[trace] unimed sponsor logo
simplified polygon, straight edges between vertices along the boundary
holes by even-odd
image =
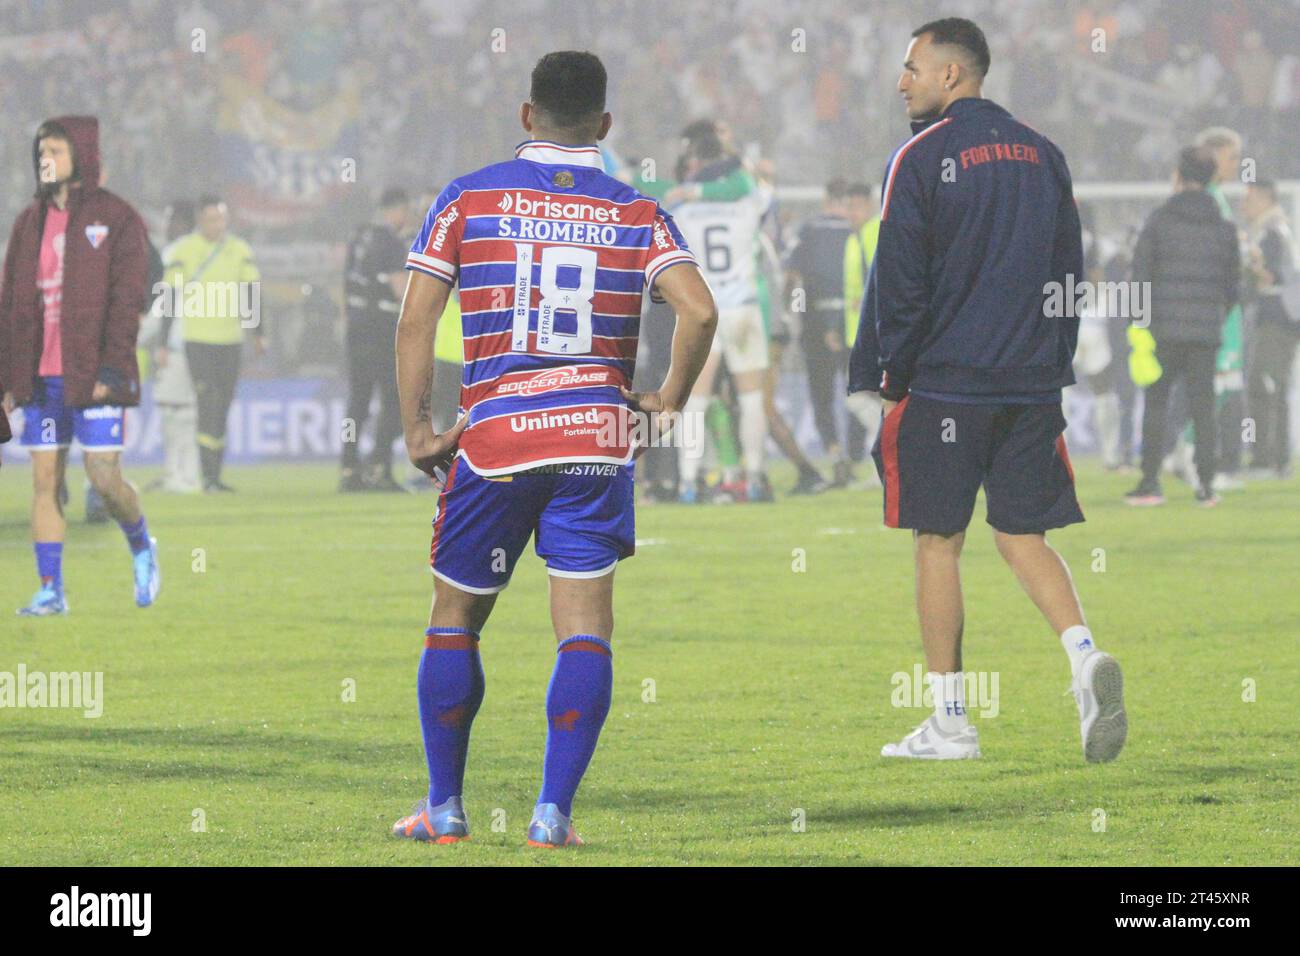
[[[50,925],[56,927],[130,927],[134,936],[149,936],[151,929],[151,893],[84,893],[74,884],[68,893],[56,893],[50,899],[51,906]]]
[[[567,413],[539,413],[512,415],[509,422],[513,432],[522,432],[589,425],[596,426],[601,425],[605,417],[611,414],[608,410],[601,410],[594,407],[582,411]]]

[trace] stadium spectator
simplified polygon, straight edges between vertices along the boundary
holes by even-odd
[[[16,404],[24,408],[22,442],[31,451],[33,483],[32,537],[41,588],[19,613],[28,617],[67,614],[61,560],[66,527],[60,495],[72,439],[82,444],[86,474],[126,536],[133,557],[136,604],[152,605],[159,587],[156,541],[151,538],[134,488],[123,478],[120,467],[125,406],[139,404],[139,376],[135,351],[148,270],[144,224],[131,206],[100,183],[99,124],[93,116],[63,116],[40,124],[31,152],[37,186],[36,196],[13,224],[5,256],[0,310],[0,378],[6,385],[2,406],[6,415]]]
[[[256,352],[260,356],[267,352],[267,341],[260,311],[260,275],[247,242],[228,232],[228,209],[218,196],[205,195],[197,203],[197,230],[173,243],[165,266],[169,285],[183,290],[176,298],[176,306],[182,317],[185,351],[197,398],[197,442],[205,492],[229,492],[235,490],[221,480],[227,421],[240,371],[244,327],[253,327]]]
[[[1300,330],[1300,315],[1290,312],[1295,308],[1297,280],[1292,233],[1278,201],[1276,184],[1270,180],[1261,180],[1248,186],[1243,208],[1249,227],[1249,276],[1254,297],[1249,372],[1249,412],[1257,425],[1251,467],[1254,476],[1288,477],[1291,469],[1289,398],[1292,384],[1292,372]]]
[[[343,441],[339,491],[403,491],[392,475],[392,445],[402,431],[392,350],[400,304],[406,285],[404,266],[409,240],[404,236],[411,223],[410,199],[404,190],[390,187],[381,198],[375,219],[355,232],[347,248],[344,285],[346,324],[346,355],[349,389],[346,430]],[[359,466],[358,447],[374,393],[379,393],[380,409],[374,428],[374,445],[363,473]]]
[[[1159,479],[1171,387],[1180,382],[1184,385],[1196,433],[1195,458],[1198,481],[1196,500],[1206,507],[1219,502],[1213,486],[1216,467],[1214,390],[1215,356],[1223,342],[1223,317],[1239,301],[1240,259],[1235,228],[1223,218],[1217,202],[1206,190],[1215,177],[1215,158],[1208,148],[1192,146],[1181,151],[1175,177],[1176,194],[1147,218],[1133,253],[1132,281],[1150,283],[1150,332],[1155,337],[1157,358],[1163,373],[1146,391],[1142,430],[1142,480],[1126,497],[1133,505],[1157,505],[1165,503]]]

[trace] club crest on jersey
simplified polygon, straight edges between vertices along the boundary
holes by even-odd
[[[571,172],[567,170],[559,170],[554,173],[552,180],[554,186],[560,188],[572,188],[574,185],[574,178]]]
[[[85,234],[93,249],[97,250],[109,234],[109,227],[103,223],[97,222],[85,227]]]

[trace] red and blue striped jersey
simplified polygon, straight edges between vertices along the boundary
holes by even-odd
[[[696,262],[671,217],[655,201],[605,173],[599,148],[530,141],[517,147],[515,160],[489,166],[451,182],[435,200],[408,255],[406,266],[460,287],[464,361],[459,405],[471,417],[460,441],[460,453],[480,475],[502,475],[541,465],[575,462],[627,463],[633,454],[627,438],[629,411],[617,388],[632,386],[643,294],[667,267]]]

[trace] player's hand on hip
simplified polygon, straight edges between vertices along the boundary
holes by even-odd
[[[468,414],[460,419],[451,429],[440,434],[433,433],[432,429],[407,436],[405,440],[409,458],[416,468],[433,478],[438,478],[437,471],[446,469],[455,455],[461,435],[468,423]]]
[[[666,402],[660,391],[634,392],[620,385],[620,393],[627,402],[632,411],[643,414],[649,419],[649,444],[638,445],[634,451],[633,459],[639,458],[656,439],[667,435],[675,424],[676,416],[680,409]]]
[[[92,391],[92,401],[97,402],[102,402],[106,401],[111,393],[109,386],[97,380]]]

